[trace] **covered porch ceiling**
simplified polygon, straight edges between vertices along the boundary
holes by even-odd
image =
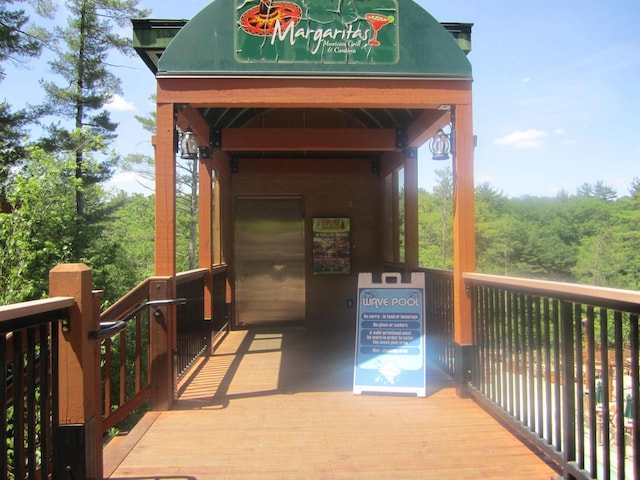
[[[414,67],[398,65],[398,70],[383,71],[380,75],[351,75],[349,71],[281,73],[277,71],[246,72],[225,72],[225,63],[216,58],[210,61],[215,67],[205,72],[197,71],[198,66],[180,67],[184,54],[163,59],[165,66],[161,65],[162,56],[169,46],[178,53],[182,47],[180,41],[193,50],[195,44],[206,42],[196,20],[218,1],[206,8],[193,21],[193,27],[188,20],[134,19],[134,47],[149,69],[165,84],[170,80],[188,89],[189,80],[208,78],[214,81],[235,78],[239,81],[261,76],[271,87],[277,78],[296,80],[301,84],[320,79],[353,81],[354,77],[377,84],[372,90],[382,97],[370,102],[371,106],[346,101],[320,105],[316,99],[292,98],[291,103],[284,105],[225,105],[222,97],[216,96],[196,104],[190,98],[184,105],[177,104],[176,121],[181,130],[200,122],[196,117],[200,117],[210,130],[210,146],[222,149],[233,155],[239,154],[252,157],[325,156],[371,156],[372,152],[398,151],[410,147],[419,147],[451,120],[450,113],[452,102],[445,104],[435,103],[428,105],[411,99],[411,86],[407,90],[407,98],[399,105],[386,99],[384,90],[397,84],[398,80],[410,84],[424,76],[411,71]],[[450,34],[449,42],[465,56],[471,49],[471,23],[441,23],[437,28]],[[434,80],[469,80],[468,74],[437,74]],[[183,71],[171,71],[176,64]],[[459,68],[454,65],[452,71],[458,72]],[[470,82],[462,81],[465,89]]]

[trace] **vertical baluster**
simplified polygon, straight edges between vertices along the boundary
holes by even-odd
[[[535,377],[534,373],[535,363],[534,358],[536,353],[534,341],[535,337],[534,332],[535,323],[533,319],[533,298],[530,294],[525,297],[527,302],[526,311],[527,339],[527,349],[528,367],[527,374],[528,378],[527,383],[527,405],[528,421],[527,423],[531,432],[535,431]]]
[[[500,404],[503,409],[506,409],[507,399],[507,378],[508,378],[505,366],[506,346],[506,331],[505,327],[506,317],[506,308],[505,303],[506,293],[504,290],[500,290],[497,298],[498,316],[499,353],[500,379],[501,388],[500,391]]]
[[[563,391],[562,400],[562,426],[563,434],[562,438],[563,442],[562,446],[563,456],[565,463],[575,462],[576,458],[576,429],[575,406],[576,402],[575,395],[575,345],[572,306],[570,302],[561,302],[561,343],[562,369],[562,387]],[[571,479],[573,476],[567,474],[565,478]]]
[[[638,318],[637,313],[630,316],[630,348],[632,353],[630,371],[631,376],[632,406],[632,452],[631,456],[633,468],[633,479],[640,479],[640,377],[639,354],[640,344]]]
[[[23,352],[23,332],[19,330],[14,331],[12,340],[13,348],[12,378],[13,382],[13,404],[14,408],[13,417],[14,460],[14,478],[19,479],[25,478],[24,422],[25,414],[23,388],[23,380],[24,364],[22,350]]]
[[[552,309],[553,342],[554,358],[554,415],[554,422],[555,432],[554,445],[559,452],[562,447],[562,431],[561,424],[562,400],[561,385],[562,381],[560,355],[560,335],[559,304],[559,300],[553,300]]]
[[[606,309],[601,307],[599,310],[600,328],[600,338],[601,350],[600,354],[602,387],[602,398],[601,415],[599,420],[601,425],[601,439],[603,450],[604,480],[609,480],[611,473],[610,442],[609,444],[610,434],[609,421],[610,413],[609,409],[610,395],[609,375],[608,344],[608,313]]]
[[[474,365],[472,369],[472,381],[475,387],[482,391],[483,391],[483,377],[482,373],[484,361],[482,347],[483,342],[482,333],[482,318],[479,311],[481,302],[480,298],[481,294],[477,285],[472,285],[471,290],[472,311],[473,319],[474,343],[476,346],[474,353],[475,358]]]
[[[551,316],[549,299],[545,297],[543,301],[544,319],[544,334],[545,370],[544,374],[546,417],[546,426],[545,439],[547,443],[551,445],[553,443],[552,436],[553,419],[552,415],[553,409],[551,390],[552,383],[551,344],[552,331],[551,333]]]
[[[618,480],[625,480],[625,445],[624,416],[625,398],[624,393],[623,376],[622,372],[624,367],[623,358],[623,346],[622,313],[617,310],[614,314],[614,349],[615,393],[615,411],[614,416],[615,436],[615,440],[617,456],[617,476]]]
[[[589,306],[586,313],[585,334],[587,341],[587,387],[589,395],[588,411],[589,446],[590,460],[589,471],[592,477],[597,476],[597,461],[598,457],[597,444],[597,426],[596,398],[595,347],[594,308]]]
[[[574,306],[574,313],[573,317],[575,345],[576,393],[576,431],[577,439],[576,444],[577,454],[577,462],[580,469],[584,469],[585,450],[584,433],[584,394],[583,355],[582,304],[575,303]]]
[[[25,417],[26,423],[26,449],[27,471],[28,478],[35,478],[37,469],[36,454],[36,342],[35,327],[31,327],[26,330],[27,335],[26,350],[25,354],[26,358],[26,387],[25,391],[26,403],[26,413]]]
[[[112,385],[112,341],[110,337],[104,340],[105,356],[103,370],[104,385],[103,400],[104,404],[103,411],[103,416],[106,417],[111,413],[112,403],[111,399]]]
[[[39,326],[39,349],[40,353],[39,370],[39,388],[40,392],[39,405],[40,443],[42,453],[41,458],[41,467],[40,478],[45,479],[49,477],[50,467],[50,462],[52,458],[51,445],[52,432],[51,430],[52,426],[50,422],[50,406],[51,390],[50,386],[51,378],[50,364],[51,354],[49,341],[50,337],[49,331],[52,327],[48,324],[44,324]]]
[[[136,394],[140,392],[142,388],[142,317],[141,319],[142,314],[140,312],[136,314],[134,319],[135,325],[135,390],[134,390]]]
[[[537,422],[536,429],[538,438],[542,438],[544,430],[543,422],[544,418],[543,397],[544,384],[543,363],[543,356],[544,350],[542,346],[542,320],[541,301],[540,297],[535,297],[534,312],[536,336],[535,338],[536,366],[536,413]]]
[[[0,334],[0,459],[7,458],[7,423],[8,414],[7,409],[8,405],[7,390],[7,366],[9,363],[7,356],[7,343],[5,334]],[[0,480],[8,480],[8,465],[3,461],[0,465]]]
[[[126,328],[119,333],[120,338],[119,347],[120,353],[119,376],[119,402],[118,407],[122,407],[126,401],[127,366],[127,349],[126,342],[127,334],[126,336],[127,328]]]
[[[515,346],[516,333],[514,327],[514,314],[516,307],[514,304],[514,293],[507,291],[507,337],[509,340],[509,350],[507,354],[507,368],[509,371],[509,413],[514,417],[516,413],[516,389],[518,384],[515,380],[517,374],[516,367],[516,362],[514,362],[514,358],[517,353]]]
[[[487,348],[487,380],[486,378],[488,389],[489,397],[495,402],[496,397],[495,392],[495,358],[494,331],[495,321],[493,307],[494,289],[489,287],[485,293],[484,313],[486,324]]]

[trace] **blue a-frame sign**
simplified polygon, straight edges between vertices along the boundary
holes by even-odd
[[[359,273],[356,345],[353,393],[360,394],[367,392],[414,393],[418,396],[426,396],[424,320],[424,273],[413,272],[410,283],[402,283],[400,273],[383,273],[381,282],[373,282],[372,273]]]

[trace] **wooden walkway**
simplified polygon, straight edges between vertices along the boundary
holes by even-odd
[[[264,329],[231,332],[208,359],[198,366],[197,375],[184,388],[173,411],[148,414],[134,431],[107,445],[105,452],[105,479],[220,480],[347,479],[390,480],[462,478],[547,480],[558,475],[553,469],[500,425],[472,400],[457,398],[450,378],[435,367],[429,365],[427,397],[375,395],[352,395],[353,355],[353,334],[332,334],[291,327],[283,329]]]

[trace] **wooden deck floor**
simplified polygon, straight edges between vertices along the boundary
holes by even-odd
[[[105,476],[112,479],[236,480],[305,479],[429,479],[462,478],[547,480],[558,475],[554,470],[501,426],[472,400],[458,398],[449,377],[433,366],[428,367],[428,397],[369,395],[352,395],[353,353],[353,336],[322,333],[299,328],[231,332],[209,359],[201,364],[197,375],[186,387],[172,412],[150,413],[130,435],[108,445],[105,450]],[[122,460],[119,455],[133,446],[131,452]]]

